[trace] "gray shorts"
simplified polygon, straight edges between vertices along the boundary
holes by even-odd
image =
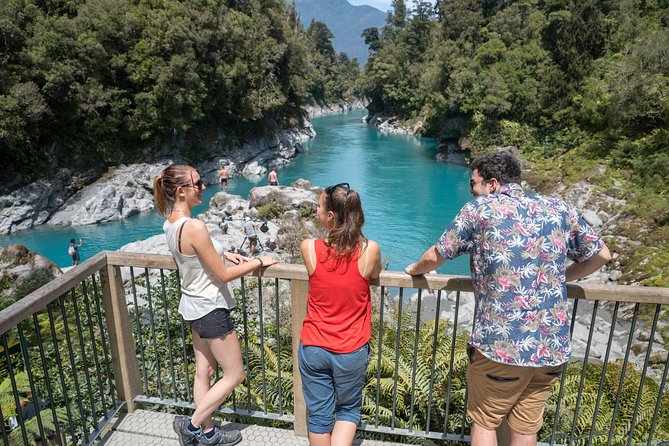
[[[191,330],[198,334],[200,338],[205,339],[220,338],[224,337],[229,333],[234,331],[234,325],[228,309],[218,308],[200,318],[190,321]]]

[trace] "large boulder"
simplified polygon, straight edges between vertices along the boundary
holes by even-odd
[[[61,269],[51,261],[39,254],[29,250],[21,245],[9,245],[0,249],[0,308],[4,308],[54,279],[62,274]]]
[[[154,205],[153,196],[153,179],[172,161],[164,161],[158,164],[149,164],[145,163],[119,167],[113,172],[74,195],[65,206],[54,213],[46,223],[57,226],[74,226],[106,222],[126,218],[137,213],[153,209]]]
[[[272,205],[278,208],[282,213],[294,209],[306,208],[315,210],[317,208],[319,196],[317,191],[321,189],[316,189],[306,190],[298,187],[278,186],[264,186],[251,189],[249,196],[249,206],[257,208],[264,205]]]
[[[227,216],[236,216],[241,217],[248,208],[248,202],[242,196],[230,194],[226,192],[219,192],[213,196],[210,201],[207,213],[214,217],[224,218]]]
[[[72,173],[64,168],[48,179],[42,179],[13,191],[7,195],[0,196],[0,234],[3,235],[31,228],[44,223],[52,212],[59,208],[73,192],[77,185],[73,180]]]

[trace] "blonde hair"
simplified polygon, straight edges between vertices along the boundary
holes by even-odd
[[[154,179],[154,186],[153,191],[155,204],[162,216],[168,216],[176,200],[176,188],[189,184],[192,180],[192,174],[195,169],[190,166],[184,165],[171,165],[164,169],[161,174]]]

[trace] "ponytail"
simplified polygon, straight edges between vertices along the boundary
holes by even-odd
[[[154,200],[157,208],[161,215],[165,216],[167,215],[168,201],[167,197],[165,193],[163,183],[163,179],[162,175],[157,175],[154,181],[153,190]]]
[[[358,247],[367,241],[362,231],[362,227],[365,221],[360,198],[358,193],[354,190],[339,187],[334,190],[332,194],[326,194],[326,204],[327,210],[334,212],[335,222],[333,227],[328,234],[327,243],[329,254],[332,258],[336,260],[335,269],[344,260],[351,261]]]

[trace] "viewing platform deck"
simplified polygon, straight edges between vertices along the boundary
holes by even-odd
[[[156,445],[171,446],[180,446],[177,437],[172,428],[172,421],[175,415],[145,410],[139,410],[131,414],[127,414],[114,425],[109,433],[103,438],[102,446],[152,446]],[[242,433],[243,439],[238,445],[243,446],[309,446],[308,438],[304,437],[296,437],[292,430],[261,426],[233,423],[222,423],[221,428],[226,429],[237,429]],[[394,443],[369,440],[363,440],[355,439],[353,446],[400,446],[400,443]]]

